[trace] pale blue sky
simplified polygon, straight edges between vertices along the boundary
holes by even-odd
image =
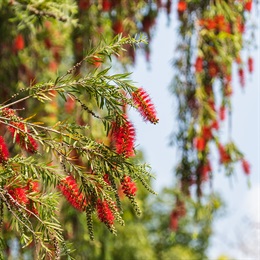
[[[212,246],[209,251],[209,254],[213,260],[222,253],[232,256],[239,260],[255,260],[260,259],[260,240],[259,235],[260,215],[260,191],[259,168],[260,149],[259,142],[260,109],[259,105],[260,69],[260,55],[259,48],[253,52],[255,70],[253,75],[246,76],[246,85],[243,91],[239,85],[236,77],[234,80],[234,94],[232,100],[233,104],[232,121],[232,135],[233,139],[249,161],[252,169],[250,178],[251,186],[250,190],[247,184],[248,180],[242,170],[239,163],[234,177],[230,178],[223,176],[223,172],[216,172],[214,176],[213,189],[222,195],[227,205],[225,215],[217,220],[214,225],[215,234],[212,240]],[[167,19],[165,14],[161,14],[157,22],[153,39],[151,45],[151,60],[150,69],[142,56],[138,56],[136,65],[133,71],[132,79],[141,87],[145,88],[149,93],[156,106],[160,121],[158,125],[154,126],[148,123],[144,123],[137,113],[131,111],[130,116],[134,123],[137,129],[137,143],[144,152],[147,161],[151,166],[156,176],[156,180],[153,185],[158,192],[161,187],[168,186],[172,186],[174,182],[174,175],[173,171],[176,161],[176,157],[177,153],[176,148],[169,146],[170,134],[176,129],[177,125],[175,118],[176,110],[173,97],[170,93],[169,86],[173,76],[173,70],[171,64],[171,59],[174,58],[175,41],[177,36],[176,31],[177,21],[172,17],[171,25],[167,27]],[[253,245],[253,251],[251,250],[251,255],[245,255],[237,243],[245,240],[245,244]],[[258,232],[254,233],[249,227],[247,223],[247,218],[258,223]],[[258,29],[256,39],[260,47],[260,33]],[[224,127],[223,134],[224,138],[227,134],[226,127]],[[256,17],[256,22],[260,25],[260,19]]]

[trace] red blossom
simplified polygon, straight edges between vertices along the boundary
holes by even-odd
[[[90,5],[90,1],[88,0],[79,0],[79,8],[80,10],[84,10],[88,9]]]
[[[225,120],[226,114],[226,109],[224,105],[223,104],[220,108],[219,113],[219,117],[221,121]]]
[[[114,216],[110,208],[108,203],[105,200],[103,201],[99,199],[97,201],[97,205],[96,205],[98,217],[99,218],[101,222],[105,223],[107,226],[111,227],[113,225],[114,221]]]
[[[253,71],[253,59],[254,58],[250,57],[248,59],[248,70],[251,74]]]
[[[125,176],[122,181],[122,183],[121,181],[123,193],[127,196],[135,196],[136,194],[137,189],[136,184],[132,181],[130,176]]]
[[[107,12],[110,11],[111,7],[111,1],[109,0],[103,0],[102,5],[102,7],[103,11]]]
[[[123,123],[122,125],[114,124],[112,132],[113,139],[115,143],[116,148],[116,152],[125,156],[125,157],[129,157],[134,156],[134,147],[135,135],[135,131],[134,127],[131,122],[126,119]]]
[[[251,12],[252,8],[253,1],[251,0],[247,0],[247,2],[245,4],[244,9],[249,12]]]
[[[209,74],[212,78],[217,76],[218,71],[218,67],[216,63],[213,61],[209,61],[208,66],[208,68]]]
[[[203,71],[203,58],[201,57],[197,57],[195,64],[195,69],[197,73],[199,73]]]
[[[183,13],[187,8],[187,3],[185,1],[181,0],[178,2],[177,8],[178,12]]]
[[[240,85],[243,87],[245,86],[245,79],[244,72],[243,68],[239,68],[238,73]]]
[[[195,137],[194,140],[194,144],[195,148],[199,151],[203,151],[205,149],[206,143],[205,139],[201,136],[197,137]]]
[[[211,125],[211,128],[217,130],[219,129],[219,124],[217,120],[214,120]]]
[[[209,176],[208,176],[209,174],[212,170],[211,165],[209,161],[205,161],[207,162],[201,166],[200,171],[202,181],[207,181]]]
[[[178,218],[179,220],[178,212],[175,210],[173,210],[170,216],[170,221],[169,228],[174,231],[177,231],[178,227]]]
[[[210,126],[203,126],[202,129],[202,135],[205,140],[209,140],[213,137],[212,132],[212,127]]]
[[[15,39],[14,42],[14,49],[17,51],[24,49],[25,44],[24,41],[23,35],[19,34],[18,34]]]
[[[218,147],[220,158],[220,163],[221,163],[225,164],[230,162],[231,160],[231,158],[224,146],[221,144],[219,144]]]
[[[5,164],[7,161],[9,156],[9,152],[6,144],[3,137],[1,135],[0,138],[0,163]]]
[[[152,123],[156,124],[159,120],[156,115],[156,111],[154,105],[151,100],[149,96],[146,91],[142,88],[138,88],[135,92],[132,93],[133,100],[138,110],[144,119],[145,121],[149,121]]]
[[[245,174],[249,175],[250,173],[250,165],[248,161],[244,159],[242,161],[242,167],[244,171]]]
[[[19,204],[26,205],[29,201],[29,199],[27,197],[27,190],[25,188],[19,187],[13,188],[9,187],[8,189],[8,193],[12,196],[12,198],[18,202]]]
[[[77,183],[73,176],[69,175],[71,176],[67,176],[65,179],[61,180],[60,184],[58,186],[62,193],[70,204],[75,208],[80,211],[84,211],[84,210],[86,207],[86,200],[85,200],[83,195],[80,191]]]

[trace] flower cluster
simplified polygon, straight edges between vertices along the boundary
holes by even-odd
[[[127,196],[135,196],[136,194],[137,189],[136,184],[132,181],[130,176],[125,176],[121,182],[123,193]]]
[[[77,183],[73,176],[69,175],[61,181],[58,187],[69,203],[75,208],[80,211],[84,211],[86,207],[87,204],[85,199],[83,195],[80,191]]]
[[[98,199],[97,201],[97,205],[96,205],[98,217],[99,218],[101,222],[105,223],[108,227],[112,227],[114,223],[114,220],[115,218],[110,208],[108,202],[104,200]]]
[[[139,88],[134,92],[132,94],[133,100],[138,110],[144,119],[145,121],[149,121],[154,124],[158,123],[159,120],[156,115],[156,111],[154,105],[151,100],[149,96],[143,88]]]

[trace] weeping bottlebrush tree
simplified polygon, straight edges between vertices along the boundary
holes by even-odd
[[[137,215],[142,214],[135,199],[137,190],[136,182],[140,182],[149,191],[153,193],[148,184],[151,175],[148,166],[132,160],[135,155],[135,130],[127,115],[127,109],[132,107],[139,111],[144,120],[156,124],[158,120],[154,106],[145,90],[134,85],[130,79],[129,73],[117,73],[111,69],[116,59],[120,61],[121,57],[133,57],[129,50],[145,43],[144,37],[133,37],[133,33],[143,29],[142,20],[149,8],[142,1],[136,6],[127,1],[123,3],[131,8],[114,3],[116,10],[112,11],[112,2],[95,2],[81,1],[77,2],[69,1],[1,1],[0,6],[1,57],[0,62],[1,94],[0,117],[0,174],[1,258],[29,256],[35,258],[59,259],[63,255],[72,258],[71,249],[67,245],[61,220],[66,211],[61,211],[61,198],[65,197],[70,205],[85,215],[90,238],[94,239],[92,215],[95,215],[112,233],[116,233],[115,221],[124,226],[119,193],[124,193],[128,197]],[[135,25],[134,19],[140,19],[140,27],[126,33],[111,26],[111,14],[116,19],[120,17]],[[100,32],[104,33],[104,40],[97,40]],[[13,242],[21,244],[15,252]],[[141,14],[136,18],[136,12]],[[92,34],[87,33],[89,29]]]
[[[177,48],[178,53],[174,64],[177,72],[172,87],[178,106],[178,118],[179,130],[174,138],[181,152],[180,160],[176,169],[176,175],[179,181],[179,185],[182,195],[193,196],[193,191],[196,191],[197,198],[201,198],[203,194],[202,184],[213,179],[216,165],[212,163],[218,155],[219,165],[227,175],[232,175],[235,163],[241,163],[246,175],[250,174],[250,165],[229,134],[228,142],[224,142],[221,134],[224,120],[230,115],[232,106],[231,101],[234,72],[237,68],[240,85],[244,88],[245,80],[244,72],[247,67],[250,74],[253,69],[253,59],[249,56],[243,61],[242,51],[245,44],[245,32],[253,4],[251,0],[237,1],[183,1],[179,0],[177,6],[179,25],[179,33],[180,39]],[[176,206],[171,217],[171,222],[176,222],[182,215],[177,214],[178,204],[185,208],[185,198],[178,196],[176,202]],[[178,226],[174,226],[175,231]]]

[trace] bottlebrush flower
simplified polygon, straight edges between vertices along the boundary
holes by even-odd
[[[244,171],[245,174],[249,175],[250,173],[250,166],[249,162],[244,159],[242,161],[242,167]]]
[[[184,1],[180,0],[178,3],[177,8],[178,12],[183,13],[187,8],[187,3]]]
[[[134,156],[134,148],[135,134],[135,130],[131,122],[126,119],[121,126],[114,124],[112,132],[113,139],[115,143],[116,148],[116,152],[125,156],[125,157],[129,157]]]
[[[223,104],[220,108],[219,113],[219,117],[221,121],[225,120],[226,114],[226,109],[224,105]]]
[[[243,87],[245,86],[245,79],[244,72],[243,68],[239,68],[238,73],[240,85]]]
[[[19,204],[26,205],[29,201],[28,197],[27,199],[26,189],[24,188],[19,187],[15,188],[8,187],[10,188],[8,188],[8,192],[12,197],[12,198],[18,202]]]
[[[103,0],[102,5],[102,9],[105,13],[106,12],[110,11],[111,7],[111,1],[109,0]]]
[[[25,127],[24,123],[20,122],[11,122],[10,124],[14,126],[15,127],[9,126],[7,127],[10,132],[11,132],[12,136],[16,136],[15,140],[17,144],[18,144],[24,149],[31,153],[35,153],[37,151],[38,147],[38,145],[36,141],[32,136],[28,134],[28,130]]]
[[[177,231],[178,227],[178,221],[179,217],[177,212],[175,211],[177,210],[173,210],[170,216],[170,221],[169,228],[174,231]]]
[[[20,34],[18,34],[15,39],[14,42],[14,49],[17,51],[24,49],[24,47],[25,45],[23,36]]]
[[[28,135],[28,130],[23,122],[18,122],[22,119],[17,116],[16,115],[14,110],[13,109],[5,108],[7,109],[3,109],[2,114],[4,116],[11,119],[15,119],[17,121],[10,121],[10,125],[6,128],[9,130],[13,137],[15,136],[15,141],[24,149],[31,153],[35,153],[38,149],[38,145],[35,139],[29,134]]]
[[[209,140],[213,137],[212,132],[212,126],[203,126],[202,129],[202,135],[205,140]]]
[[[195,137],[194,140],[194,144],[195,148],[199,151],[203,151],[205,149],[206,143],[205,139],[201,136],[197,137]]]
[[[245,4],[244,9],[249,12],[251,12],[252,8],[253,1],[252,0],[248,0]]]
[[[203,71],[203,58],[201,57],[197,57],[195,64],[195,69],[197,73],[199,73]]]
[[[221,144],[219,144],[218,147],[220,158],[220,163],[224,163],[222,164],[229,163],[231,161],[231,157],[230,156],[223,145]]]
[[[127,196],[135,196],[136,194],[137,189],[136,184],[132,181],[130,176],[125,176],[122,181],[122,183],[121,181],[123,193]]]
[[[218,68],[217,64],[213,61],[209,61],[208,66],[208,68],[209,74],[212,78],[216,76],[218,72]]]
[[[99,199],[97,201],[97,205],[96,205],[98,217],[99,218],[101,222],[105,223],[108,227],[110,227],[112,226],[114,222],[114,218],[115,218],[106,200],[103,201]]]
[[[250,57],[248,59],[248,70],[251,74],[253,71],[253,59],[254,58]]]
[[[5,164],[7,161],[9,156],[9,152],[5,142],[2,136],[0,136],[0,163]]]
[[[61,180],[60,185],[59,183],[58,187],[64,196],[71,205],[75,208],[80,211],[84,211],[86,207],[86,201],[83,196],[83,195],[80,191],[77,183],[73,176],[69,175],[71,176],[67,176],[65,179]]]
[[[207,181],[209,177],[209,172],[213,171],[212,170],[211,165],[209,161],[206,161],[206,163],[202,165],[200,169],[201,179],[203,181]]]
[[[132,94],[133,100],[138,110],[144,119],[145,121],[149,121],[152,123],[156,124],[159,120],[156,116],[156,113],[154,105],[151,100],[149,96],[143,88],[139,88],[134,92]]]

